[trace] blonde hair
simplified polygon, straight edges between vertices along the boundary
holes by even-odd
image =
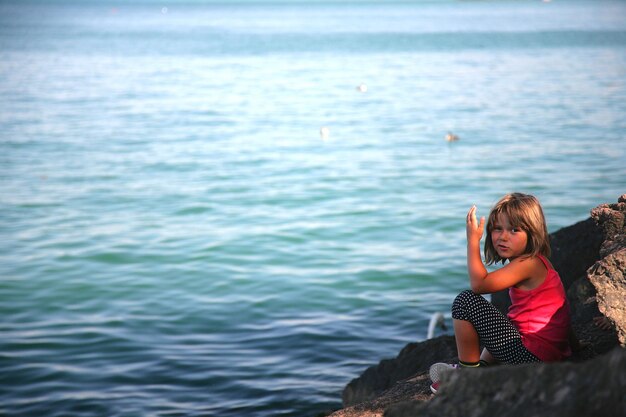
[[[539,254],[549,258],[551,252],[548,233],[544,214],[538,199],[534,196],[515,192],[504,196],[495,204],[490,213],[487,222],[487,230],[484,248],[485,261],[489,265],[499,262],[504,263],[505,259],[499,256],[493,244],[491,237],[491,233],[500,214],[506,215],[511,225],[523,229],[527,234],[527,245],[523,256],[528,257],[533,257]]]

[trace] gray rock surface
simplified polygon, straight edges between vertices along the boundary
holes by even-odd
[[[600,253],[602,259],[598,261],[587,271],[589,280],[595,289],[597,294],[596,299],[600,312],[611,320],[617,330],[617,335],[621,345],[626,347],[626,280],[625,276],[626,266],[626,229],[625,225],[626,211],[626,195],[622,195],[617,204],[604,204],[592,210],[591,215],[602,229],[604,240],[601,246]]]
[[[552,416],[587,417],[595,416],[610,417],[626,417],[626,350],[618,347],[606,354],[580,364],[568,362],[552,364],[531,364],[515,366],[504,366],[475,370],[463,370],[450,373],[444,377],[440,391],[431,401],[423,402],[409,401],[391,406],[384,412],[384,417],[442,417],[504,416],[525,417]]]
[[[332,414],[332,417],[382,417],[386,409],[400,403],[408,401],[424,402],[429,400],[432,396],[429,386],[431,382],[426,372],[422,372],[412,377],[398,382],[390,388],[374,398],[340,410]]]
[[[597,300],[600,312],[611,320],[617,329],[617,334],[621,345],[626,347],[626,279],[624,273],[626,269],[626,248],[616,251],[607,256],[593,266],[589,271],[589,279],[595,288],[597,293],[596,301]]]
[[[397,382],[427,371],[432,364],[439,361],[446,361],[450,362],[456,360],[456,348],[454,336],[442,336],[437,338],[430,339],[420,343],[411,343],[406,346],[395,359],[382,360],[378,365],[370,367],[358,378],[350,382],[345,388],[342,394],[343,405],[347,407],[356,404],[376,398],[384,391],[394,386]]]
[[[618,198],[618,203],[614,204],[603,204],[591,210],[591,216],[602,229],[603,237],[603,241],[600,250],[600,257],[603,258],[616,251],[626,246],[625,217],[626,219],[626,193]]]

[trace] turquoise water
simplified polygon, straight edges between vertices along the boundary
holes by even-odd
[[[465,288],[464,215],[473,203],[483,215],[502,194],[513,190],[535,193],[543,203],[551,231],[586,218],[591,208],[626,193],[626,3],[616,1],[344,2],[136,2],[0,2],[0,414],[63,416],[306,416],[340,405],[341,389],[368,366],[395,355],[406,343],[424,339],[430,314],[447,310],[455,294]],[[461,136],[454,144],[443,140],[449,130]]]

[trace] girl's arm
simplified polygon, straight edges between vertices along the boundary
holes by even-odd
[[[481,217],[479,224],[476,217],[476,206],[472,206],[467,214],[466,223],[467,245],[467,267],[470,280],[470,284],[473,291],[476,292],[475,286],[479,285],[488,272],[482,261],[480,253],[480,243],[484,230],[485,218]]]
[[[476,217],[476,206],[472,206],[468,213],[466,229],[467,235],[467,265],[471,288],[473,292],[481,294],[491,293],[505,289],[515,285],[529,278],[535,273],[536,267],[533,262],[527,262],[528,259],[517,258],[512,261],[502,268],[491,273],[488,272],[482,261],[480,253],[480,243],[484,230],[485,218],[482,216],[479,223]]]

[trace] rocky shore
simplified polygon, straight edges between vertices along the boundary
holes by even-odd
[[[573,327],[582,345],[567,362],[532,364],[517,366],[503,365],[475,370],[461,370],[444,377],[439,393],[435,396],[430,393],[427,369],[434,362],[452,362],[457,360],[454,336],[444,336],[406,345],[396,358],[383,360],[377,365],[369,368],[345,387],[342,396],[344,408],[329,415],[333,417],[496,416],[626,416],[626,225],[626,193],[614,204],[603,204],[591,210],[591,218],[560,230],[551,235],[552,256],[551,261],[562,277],[571,306]],[[492,302],[505,313],[510,302],[506,291],[493,295]],[[603,329],[593,321],[598,317],[605,317],[610,325],[610,329]]]

